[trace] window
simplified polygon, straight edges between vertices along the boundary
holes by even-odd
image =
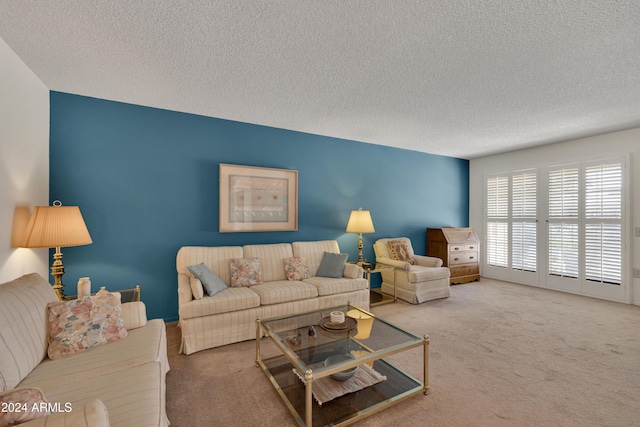
[[[518,270],[535,272],[537,269],[537,177],[536,173],[528,172],[512,176],[512,233],[511,237],[512,253],[512,268]]]
[[[487,264],[498,267],[508,267],[508,194],[509,180],[507,176],[496,176],[487,180],[487,221],[486,225],[487,235],[486,250]]]
[[[608,284],[620,285],[622,280],[622,170],[622,165],[617,163],[589,166],[585,168],[585,274],[587,280]]]
[[[515,270],[535,272],[537,268],[537,256],[536,252],[537,240],[537,174],[534,170],[490,177],[487,181],[486,192],[487,196],[486,249],[487,264],[495,267],[510,268]]]
[[[607,284],[621,285],[622,273],[622,163],[618,161],[610,163],[602,163],[583,166],[577,165],[549,171],[549,274],[562,277],[579,278],[582,270],[586,280]],[[584,256],[580,257],[582,245],[584,249]],[[582,257],[584,268],[580,269]]]
[[[485,231],[483,275],[494,278],[620,301],[629,300],[628,287],[625,278],[625,230],[628,221],[625,204],[627,174],[625,167],[628,157],[613,158],[510,172],[488,176],[485,182]]]
[[[562,277],[578,278],[578,253],[579,249],[578,230],[579,172],[578,167],[568,167],[550,171],[548,175],[548,188],[549,224],[548,239],[549,243],[548,258],[549,274]]]

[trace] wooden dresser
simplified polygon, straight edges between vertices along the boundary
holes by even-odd
[[[458,284],[467,283],[472,281],[479,280],[479,240],[476,234],[472,228],[427,228],[427,255],[439,258],[443,260],[443,266],[450,268],[450,284]]]

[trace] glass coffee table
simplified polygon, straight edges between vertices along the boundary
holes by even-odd
[[[428,369],[428,357],[429,341],[428,336],[420,337],[351,304],[297,315],[265,319],[256,319],[256,365],[261,367],[300,426],[347,425],[380,411],[419,393],[429,394]],[[388,361],[386,357],[421,346],[423,347],[423,381],[419,380]],[[278,355],[263,359],[260,344],[262,335],[267,335],[279,350]],[[339,324],[330,322],[331,311],[340,311],[346,314],[345,323]]]

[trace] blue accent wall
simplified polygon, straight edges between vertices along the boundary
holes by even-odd
[[[361,208],[371,210],[376,233],[363,235],[365,259],[375,260],[372,245],[377,238],[405,236],[411,238],[416,254],[426,254],[426,227],[468,226],[469,204],[469,163],[465,160],[298,132],[56,92],[51,92],[50,199],[80,207],[93,240],[89,246],[64,248],[66,294],[75,294],[78,277],[90,276],[93,288],[124,289],[140,283],[149,318],[177,319],[177,278],[175,259],[179,247],[190,245],[219,246],[337,239],[343,252],[348,252],[352,261],[357,259],[357,235],[344,232],[351,210]],[[299,231],[247,233],[218,233],[219,163],[298,170]]]

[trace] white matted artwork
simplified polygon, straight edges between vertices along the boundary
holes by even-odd
[[[294,170],[280,169],[224,164],[220,164],[219,221],[219,232],[290,231],[296,231],[298,226],[297,210],[297,191],[298,171]]]

